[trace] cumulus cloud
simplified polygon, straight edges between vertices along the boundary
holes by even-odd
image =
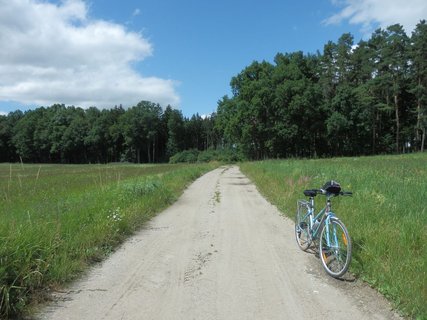
[[[400,23],[408,34],[412,31],[420,20],[427,18],[427,1],[423,0],[330,0],[333,4],[342,7],[341,11],[325,20],[324,23],[329,24],[336,24],[346,20],[352,24],[358,24],[362,26],[362,31],[369,32],[378,27],[384,28],[393,24]]]
[[[134,105],[141,100],[147,100],[165,105],[170,104],[176,106],[179,102],[179,97],[175,91],[176,81],[154,77],[144,77],[132,66],[153,54],[153,45],[138,33],[129,31],[122,25],[101,20],[91,19],[88,12],[88,5],[82,0],[66,0],[57,5],[45,1],[27,0],[0,0],[0,73],[0,101],[15,101],[28,104],[47,105],[59,103],[84,107],[94,106],[101,107],[110,107],[120,103],[126,106]]]

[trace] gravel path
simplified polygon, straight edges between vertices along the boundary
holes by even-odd
[[[157,216],[143,229],[119,248],[110,258],[90,271],[84,279],[75,283],[63,293],[57,293],[53,302],[44,308],[37,317],[41,319],[180,319],[185,320],[240,319],[400,319],[390,309],[389,305],[381,296],[359,281],[353,281],[349,275],[346,281],[335,280],[325,274],[317,257],[299,250],[294,239],[293,222],[283,216],[259,194],[254,185],[242,174],[236,165],[214,170],[195,181],[175,204]]]

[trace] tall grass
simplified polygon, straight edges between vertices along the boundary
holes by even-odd
[[[289,217],[294,218],[297,199],[304,198],[302,191],[307,188],[319,188],[328,180],[336,180],[342,184],[343,189],[354,192],[354,196],[333,199],[333,209],[347,226],[354,243],[354,249],[351,271],[375,287],[393,302],[396,307],[411,317],[427,320],[427,153],[410,155],[310,160],[265,161],[241,164],[241,169],[254,181],[261,192]],[[317,203],[320,209],[322,198],[317,197]]]
[[[17,317],[25,311],[29,302],[42,297],[41,292],[58,287],[74,278],[92,262],[101,260],[108,254],[127,236],[131,234],[152,216],[177,198],[188,183],[215,166],[211,164],[199,165],[165,165],[149,166],[127,165],[46,165],[0,164],[0,318]]]

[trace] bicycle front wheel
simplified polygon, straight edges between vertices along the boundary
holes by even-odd
[[[351,239],[345,226],[340,220],[333,218],[323,224],[319,240],[319,253],[322,264],[327,273],[334,278],[338,278],[344,275],[350,266],[352,249]]]
[[[296,241],[298,245],[301,250],[305,251],[311,246],[310,228],[308,212],[308,203],[304,200],[299,200],[298,203],[296,216],[295,223],[295,233]]]

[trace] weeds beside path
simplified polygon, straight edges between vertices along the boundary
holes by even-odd
[[[49,288],[55,288],[73,279],[88,265],[105,257],[126,237],[130,235],[152,216],[176,200],[188,184],[204,173],[214,168],[216,164],[191,165],[40,165],[0,164],[0,318],[16,317],[26,310],[28,303]]]

